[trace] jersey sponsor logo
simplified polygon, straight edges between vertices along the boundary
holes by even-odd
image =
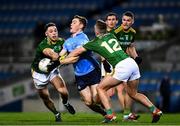
[[[129,37],[128,35],[125,35],[125,40],[127,41]]]
[[[130,42],[120,42],[120,45],[130,45],[132,43]]]
[[[124,41],[124,37],[120,37],[119,39],[120,41]]]
[[[121,41],[132,41],[133,37],[133,36],[126,35],[124,36],[120,36],[119,39]]]
[[[61,51],[61,47],[59,46],[54,46],[53,50],[57,53]]]

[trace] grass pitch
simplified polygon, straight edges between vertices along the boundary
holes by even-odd
[[[98,125],[96,126],[105,125],[145,125],[143,126],[151,125],[155,126],[156,125],[164,125],[168,126],[173,125],[180,125],[180,114],[164,114],[161,118],[159,122],[154,124],[151,123],[151,114],[149,113],[144,114],[140,114],[140,117],[137,122],[122,122],[122,114],[117,114],[117,122],[114,122],[106,124],[102,124],[101,122],[103,119],[103,117],[101,115],[93,113],[76,113],[75,115],[71,115],[68,113],[62,113],[62,119],[63,121],[58,123],[54,122],[54,116],[52,113],[44,112],[29,112],[23,113],[25,112],[19,113],[15,113],[17,112],[11,113],[7,113],[1,112],[0,115],[0,125]]]

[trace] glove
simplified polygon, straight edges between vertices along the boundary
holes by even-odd
[[[59,60],[60,61],[66,58],[67,54],[67,52],[65,55],[61,56],[58,58]]]
[[[54,69],[61,64],[60,63],[59,61],[52,61],[48,64],[50,65],[47,65],[47,69],[49,73],[51,71]]]
[[[135,61],[138,65],[141,64],[142,60],[142,58],[138,56],[134,59]]]
[[[111,73],[111,67],[109,63],[105,60],[103,61],[102,61],[104,68],[106,72]]]

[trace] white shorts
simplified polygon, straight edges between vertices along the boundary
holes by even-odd
[[[37,89],[41,89],[45,88],[50,81],[55,77],[58,76],[63,80],[58,69],[57,68],[55,69],[48,74],[45,74],[39,73],[35,71],[32,72],[33,81],[35,86]]]
[[[125,82],[135,80],[141,77],[140,76],[139,68],[136,62],[131,58],[127,58],[118,63],[115,67],[115,73],[113,75],[114,78],[121,81]]]

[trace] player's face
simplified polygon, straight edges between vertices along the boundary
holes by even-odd
[[[45,33],[48,38],[52,41],[56,41],[58,38],[58,31],[56,27],[57,26],[52,26],[48,27],[49,28],[45,31],[47,32]]]
[[[128,30],[130,28],[134,21],[131,17],[127,16],[124,15],[122,18],[122,26],[124,30]]]
[[[117,21],[116,16],[112,15],[113,16],[108,16],[106,22],[108,28],[110,29],[114,29],[117,23],[118,23],[118,19]]]
[[[79,20],[78,18],[74,18],[71,23],[70,30],[71,33],[76,33],[80,31],[81,31],[81,30],[83,26]]]

